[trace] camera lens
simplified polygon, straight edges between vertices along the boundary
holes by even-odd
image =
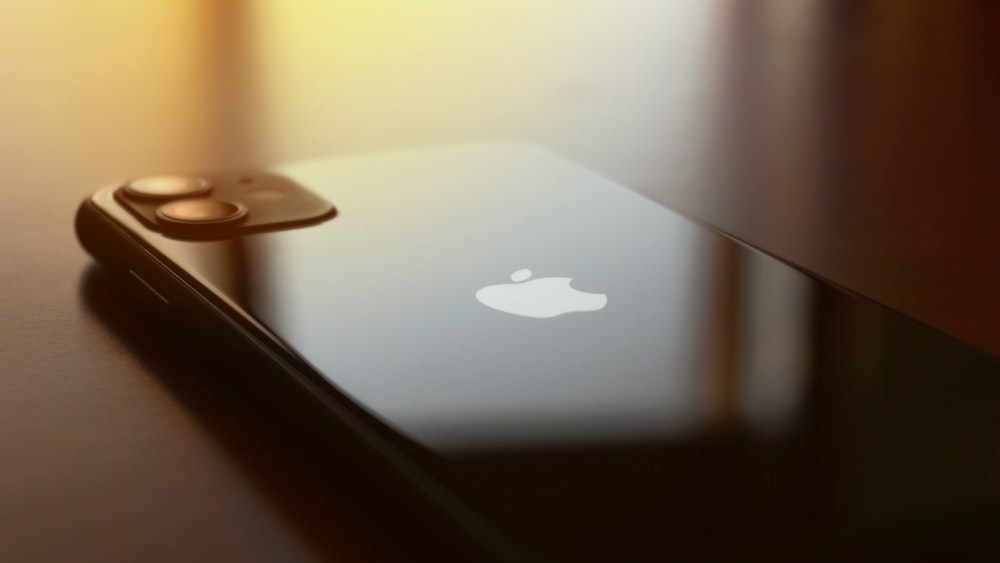
[[[159,219],[172,223],[192,225],[213,225],[234,223],[246,218],[246,208],[240,204],[227,201],[199,198],[197,199],[184,199],[167,203],[158,208],[156,212]]]
[[[152,199],[169,199],[183,196],[190,197],[204,194],[208,192],[211,186],[210,182],[205,179],[193,176],[173,175],[164,175],[140,178],[130,182],[123,188],[129,195]]]

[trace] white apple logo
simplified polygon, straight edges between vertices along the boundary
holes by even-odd
[[[511,275],[512,284],[501,284],[484,287],[476,291],[476,297],[479,302],[493,309],[515,315],[534,318],[550,318],[572,312],[589,312],[603,309],[607,303],[607,295],[584,292],[571,287],[572,278],[558,277],[539,278],[531,281],[525,281],[533,275],[529,269],[521,269]]]

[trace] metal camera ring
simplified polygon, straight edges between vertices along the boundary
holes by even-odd
[[[248,208],[237,202],[204,198],[187,198],[169,202],[162,205],[156,210],[156,216],[161,221],[176,225],[196,226],[223,225],[238,223],[246,218]]]
[[[160,175],[139,178],[128,182],[123,189],[129,195],[141,198],[161,200],[182,197],[188,198],[206,194],[211,190],[212,184],[207,179],[195,176],[177,175]]]

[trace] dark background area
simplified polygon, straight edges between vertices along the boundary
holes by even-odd
[[[0,550],[8,560],[386,560],[396,556],[387,535],[359,517],[342,484],[326,480],[212,377],[213,363],[181,352],[149,320],[88,269],[89,260],[73,239],[72,216],[79,202],[98,187],[133,176],[166,171],[198,171],[401,147],[498,139],[535,142],[845,287],[872,298],[993,355],[1000,356],[1000,164],[999,10],[995,2],[801,1],[739,2],[514,2],[488,8],[441,1],[389,8],[361,2],[98,2],[8,6],[0,23],[0,156],[4,201],[0,208],[0,500]]]

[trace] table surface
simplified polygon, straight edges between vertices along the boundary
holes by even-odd
[[[1000,10],[993,2],[827,2],[816,0],[757,2],[508,2],[489,6],[441,0],[387,8],[352,2],[314,3],[95,0],[22,4],[0,17],[0,158],[5,203],[0,208],[0,492],[0,551],[8,561],[119,561],[397,560],[401,556],[384,531],[366,522],[343,494],[349,484],[328,482],[210,376],[211,367],[175,349],[94,270],[73,237],[72,216],[80,200],[103,184],[151,172],[200,170],[414,146],[504,138],[538,143],[802,267],[1000,357],[1000,86]]]

